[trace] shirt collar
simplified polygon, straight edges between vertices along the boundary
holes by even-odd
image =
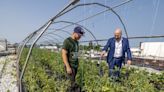
[[[123,39],[122,36],[119,42],[122,42]],[[117,43],[116,39],[115,40]]]

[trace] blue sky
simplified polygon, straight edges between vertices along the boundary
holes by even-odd
[[[52,17],[70,1],[68,0],[0,0],[0,38],[7,38],[8,41],[13,43],[22,41],[29,34],[36,30],[46,22]],[[120,15],[124,22],[126,26],[128,33],[129,36],[139,36],[160,35],[164,35],[164,4],[164,0],[133,0],[133,1],[125,5],[119,7],[114,10]],[[123,28],[117,17],[112,13],[111,12],[107,12],[98,16],[83,22],[79,23],[79,24],[83,25],[87,28],[92,31],[95,36],[99,39],[105,39],[109,38],[113,36],[113,32],[116,27],[120,27]],[[105,10],[106,9],[101,7],[95,6],[88,6],[84,7],[81,7],[74,10],[56,20],[57,21],[63,20],[75,22],[82,19],[87,18],[85,17],[90,16],[103,10]],[[112,7],[126,0],[82,0],[78,3],[81,3],[98,2]],[[140,43],[138,42],[151,41],[164,41],[164,38],[161,38],[157,39],[142,39],[130,40],[131,47],[132,46],[136,46]],[[56,28],[60,28],[66,25],[67,24],[61,23],[59,24],[53,25],[52,27]],[[86,32],[86,33],[85,37],[81,40],[88,40],[92,39],[89,33]],[[65,30],[69,30],[71,33],[74,26],[63,29]],[[100,43],[100,44],[104,44],[105,42],[104,43]],[[125,37],[124,33],[123,34]]]

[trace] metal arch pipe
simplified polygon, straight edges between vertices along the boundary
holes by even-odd
[[[18,46],[18,49],[17,49],[17,61],[19,62],[20,61],[20,58],[24,47],[25,47],[25,46],[34,36],[37,35],[37,33],[38,31],[36,31],[32,33],[28,36],[22,42],[20,42],[19,46]],[[21,47],[21,45],[23,46]],[[23,44],[23,45],[22,44]]]
[[[77,23],[72,22],[68,21],[56,21],[58,22],[54,22],[51,24],[62,23],[66,23],[74,25],[77,25],[83,28],[88,32],[90,33],[94,40],[95,39],[96,41],[96,38],[92,32],[87,28]],[[98,42],[95,43],[98,45]],[[57,29],[60,30],[62,29]]]
[[[31,34],[26,38],[22,41],[23,42],[19,44],[17,51],[17,59],[16,63],[17,61],[17,67],[18,65],[17,70],[17,74],[19,77],[19,64],[21,56],[22,53],[25,46],[30,40],[35,34],[36,36],[36,32],[34,32]],[[21,48],[21,46],[22,46],[22,47]]]
[[[56,40],[59,44],[60,42],[58,39],[51,36],[52,39],[51,39],[46,36],[42,36],[43,38],[41,39],[46,39],[51,41],[54,42],[53,40]]]
[[[48,34],[59,31],[63,32],[69,35],[71,35],[71,33],[65,30],[61,29],[56,29],[52,28],[47,30],[54,30],[56,31],[52,31],[45,34]]]
[[[75,5],[73,4],[76,1],[74,0],[73,2],[69,3],[64,9],[62,9],[62,11],[59,12],[57,15],[48,21],[45,25],[42,26],[43,27],[43,29],[39,35],[34,41],[32,44],[28,53],[27,58],[26,58],[25,65],[24,64],[23,70],[20,77],[20,80],[22,80],[24,74],[24,71],[25,71],[27,65],[27,62],[28,62],[30,55],[34,45],[43,34],[48,28],[55,19],[65,14],[65,13],[67,13],[68,11],[67,12],[64,12],[64,11],[72,5]],[[20,84],[20,88],[23,86]],[[22,89],[18,90],[22,92]],[[64,12],[64,13],[63,13]],[[43,26],[44,26],[44,27]],[[42,28],[41,29],[42,29]]]
[[[40,31],[41,31],[42,28],[46,26],[46,24],[44,25],[37,30],[30,34],[21,42],[20,43],[18,47],[17,53],[18,51],[18,57],[22,52],[22,50],[29,41]],[[22,46],[21,48],[21,44],[23,44]],[[17,60],[20,61],[20,59]]]
[[[42,39],[44,40],[38,43],[41,44],[42,44],[43,41],[43,43],[46,42],[49,44],[59,44],[57,43],[56,42],[45,39]]]
[[[79,7],[84,6],[97,5],[108,9],[109,10],[110,10],[117,16],[121,23],[123,27],[127,38],[128,38],[128,35],[126,27],[122,19],[117,12],[113,10],[115,8],[119,6],[129,2],[133,0],[128,0],[130,1],[127,1],[121,4],[111,8],[110,6],[105,5],[98,3],[93,3],[79,4],[77,5],[72,8],[61,14],[62,15],[73,10],[74,9]]]
[[[110,7],[99,3],[93,3],[100,6],[105,7],[109,9],[117,16],[121,23],[123,27],[127,38],[128,38],[128,33],[125,25],[122,19],[119,14]]]
[[[84,6],[84,4],[81,4],[77,5],[72,8],[68,10],[63,13],[57,14],[59,15],[55,17],[58,18],[58,16],[61,16],[74,9],[75,8],[79,7],[80,6]],[[126,1],[122,3],[111,8],[109,9],[113,9],[125,4],[133,0],[129,0],[127,1]],[[34,32],[36,32],[40,31],[42,28],[46,26],[47,23],[48,24],[48,22],[53,19],[50,19],[46,24],[39,28],[39,29]],[[103,11],[105,12],[109,10],[108,8],[107,10]],[[89,3],[87,4],[92,4],[90,3]],[[87,17],[87,19],[88,19],[88,18]]]
[[[27,36],[22,42],[21,41],[18,47],[17,51],[20,54],[22,53],[22,50],[21,49],[23,49],[27,43],[28,43],[38,32],[41,31],[42,28],[45,27],[46,25],[44,25],[41,27],[39,29],[33,32],[34,32]],[[21,45],[22,45],[22,48]],[[18,61],[19,61],[19,58]],[[23,45],[22,44],[23,44]],[[19,55],[18,56],[19,56]]]
[[[50,21],[54,21],[57,18],[63,15],[70,11],[69,11],[66,12],[65,10],[71,6],[75,5],[76,3],[78,3],[80,0],[71,0],[68,5],[66,5],[66,7],[63,8],[57,15],[53,17],[49,20],[42,26],[37,30],[32,33],[30,35],[34,33],[36,33],[48,25],[47,25]],[[27,36],[25,39],[28,38]],[[65,12],[64,11],[65,11]]]
[[[21,56],[21,55],[26,44],[35,34],[36,33],[31,33],[33,34],[30,34],[27,38],[22,41],[23,42],[19,44],[17,51],[17,62],[16,60],[17,66],[17,81],[18,79],[17,84],[20,85],[20,81],[21,82],[19,78],[20,77],[19,64]],[[18,90],[21,89],[19,85],[18,87]],[[22,48],[21,46],[22,44]]]
[[[58,15],[59,16],[63,15],[68,12],[78,7],[88,5],[92,5],[96,4],[100,6],[102,6],[108,8],[108,10],[112,10],[111,9],[114,11],[113,9],[125,4],[133,0],[129,0],[127,1],[126,1],[122,3],[111,8],[108,6],[98,3],[94,3],[82,4],[77,5],[70,9],[66,11],[65,12]],[[124,25],[124,30],[126,30],[126,27]],[[40,28],[40,29],[41,30],[43,27]],[[35,31],[38,32],[40,30]],[[122,17],[118,18],[120,19]],[[119,20],[121,21],[123,19]],[[125,24],[123,23],[122,21],[123,25]],[[126,34],[128,33],[126,32],[125,32]],[[44,26],[45,26],[45,25],[44,24]],[[128,38],[128,35],[127,36]]]
[[[20,92],[22,92],[22,82],[21,84],[24,73],[25,70],[28,62],[33,48],[35,44],[41,36],[47,29],[50,25],[51,25],[52,21],[49,21],[49,22],[45,27],[41,33],[39,35],[34,41],[31,46],[27,55],[25,63],[23,67],[23,69],[20,76],[20,82],[21,80],[20,85]]]
[[[19,87],[20,85],[20,90],[18,91],[22,92],[22,84],[21,84],[23,76],[24,76],[24,73],[26,69],[27,65],[28,62],[31,54],[31,50],[32,51],[35,44],[44,33],[49,27],[54,20],[59,17],[63,15],[59,15],[62,13],[71,6],[76,4],[79,0],[72,0],[69,4],[64,7],[58,14],[51,19],[45,24],[40,28],[43,29],[33,42],[29,50],[28,54],[26,58],[25,65],[24,63],[23,69],[21,73],[20,80],[21,81]]]
[[[47,36],[50,35],[48,36],[54,35],[60,38],[64,39],[65,38],[57,34],[53,33],[48,33],[50,34],[46,34],[42,36]]]
[[[21,42],[23,42],[25,40],[31,35],[35,33],[36,33],[42,29],[47,26],[47,23],[48,25],[50,21],[53,21],[57,18],[63,15],[62,13],[68,8],[71,6],[72,6],[79,2],[81,0],[71,0],[68,5],[65,5],[67,6],[63,8],[57,15],[52,18],[42,26],[37,30],[32,33]],[[64,14],[65,14],[65,13],[64,12]]]
[[[21,51],[21,45],[23,48],[25,43],[26,44],[36,33],[35,32],[31,34],[27,37],[21,42],[20,43],[18,46],[17,51],[18,56],[19,55]],[[23,44],[23,45],[22,46],[22,44]]]
[[[40,31],[41,31],[42,28],[45,27],[46,24],[44,25],[37,30],[28,35],[22,42],[23,44],[28,38],[28,40],[25,44],[35,35]]]
[[[135,36],[129,37],[129,40],[140,39],[154,38],[152,39],[160,38],[164,38],[164,35],[153,35],[151,36]],[[88,40],[84,41],[79,41],[82,43],[93,41],[94,42],[96,40]],[[98,42],[103,41],[107,41],[109,39],[99,39],[97,40]]]
[[[36,34],[34,33],[30,35],[27,37],[27,38],[22,41],[23,42],[19,44],[17,51],[17,61],[21,60],[20,59],[20,56],[22,52],[24,47],[29,40]],[[21,46],[22,46],[22,47],[21,48]]]

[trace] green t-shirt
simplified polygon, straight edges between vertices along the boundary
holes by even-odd
[[[71,67],[76,68],[78,67],[78,48],[79,50],[78,45],[78,41],[75,40],[70,37],[66,39],[65,38],[63,45],[63,47],[62,48],[68,51],[67,52],[68,61]]]

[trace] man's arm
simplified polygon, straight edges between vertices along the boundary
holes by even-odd
[[[65,64],[67,73],[70,74],[72,73],[72,70],[68,62],[67,53],[68,52],[64,49],[62,49],[62,57],[64,64]]]
[[[107,51],[110,46],[111,41],[110,38],[102,50],[101,56],[102,58]]]
[[[132,60],[132,57],[130,49],[129,42],[127,38],[127,57],[128,61],[127,59],[127,64],[130,65]]]

